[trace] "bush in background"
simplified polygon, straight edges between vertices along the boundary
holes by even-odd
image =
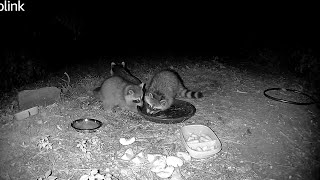
[[[34,82],[41,78],[45,75],[45,69],[43,65],[35,58],[34,58],[25,51],[23,50],[11,50],[5,49],[1,56],[0,67],[0,81],[1,79],[0,87],[0,91],[9,91],[13,89],[17,89],[26,84]]]
[[[312,89],[319,91],[320,89],[320,74],[319,76],[320,70],[320,60],[318,56],[312,49],[308,48],[309,49],[300,49],[292,51],[289,58],[288,64],[290,68],[290,70],[296,72],[294,73],[306,79],[306,81],[310,84]]]

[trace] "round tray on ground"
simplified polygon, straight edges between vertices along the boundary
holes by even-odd
[[[185,101],[179,100],[176,99],[173,104],[170,108],[164,111],[161,111],[155,114],[148,114],[146,111],[146,107],[138,107],[138,110],[139,114],[143,116],[146,120],[151,121],[156,123],[173,124],[182,122],[188,119],[194,115],[196,111],[196,108],[190,103]]]
[[[279,88],[269,88],[271,89],[267,89],[264,91],[264,95],[270,99],[281,102],[286,103],[298,105],[308,105],[317,103],[311,96],[300,91],[291,89]],[[268,94],[266,93],[270,91],[274,91],[283,92],[291,92],[293,94],[300,94],[300,95],[305,97],[303,98],[310,100],[305,102],[300,102],[292,101],[280,98],[275,97]]]
[[[76,131],[84,133],[90,133],[94,132],[99,128],[102,126],[102,122],[98,120],[86,118],[82,118],[84,119],[80,119],[74,120],[71,124],[71,125]]]

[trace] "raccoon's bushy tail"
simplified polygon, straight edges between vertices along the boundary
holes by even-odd
[[[183,89],[180,93],[180,95],[181,97],[194,98],[196,99],[204,97],[202,96],[204,95],[200,92],[197,92],[189,90],[185,88],[186,89]]]

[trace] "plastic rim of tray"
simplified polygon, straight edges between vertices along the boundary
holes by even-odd
[[[156,115],[151,115],[147,113],[145,108],[138,107],[138,113],[143,116],[146,120],[157,123],[172,124],[180,123],[188,119],[194,115],[196,111],[196,108],[190,103],[182,100],[178,100],[176,99],[173,104],[168,110],[161,112],[154,114]],[[174,113],[175,109],[177,109],[178,107],[178,110],[176,110],[177,113],[181,113],[183,115],[179,115],[171,117],[165,116],[167,114]]]
[[[94,132],[99,128],[102,126],[102,122],[98,120],[94,119],[86,118],[81,118],[83,119],[78,119],[73,121],[71,124],[71,125],[76,131],[86,133],[90,133]],[[90,126],[92,127],[89,127]]]

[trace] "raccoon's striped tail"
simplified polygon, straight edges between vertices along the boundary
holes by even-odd
[[[185,89],[181,91],[180,96],[182,97],[193,98],[198,99],[203,97],[203,94],[200,92],[196,92],[186,89]]]

